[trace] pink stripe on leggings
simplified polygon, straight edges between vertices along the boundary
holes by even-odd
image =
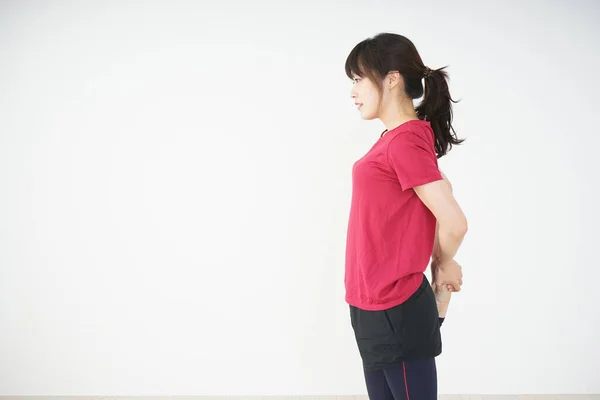
[[[405,362],[403,360],[403,362],[404,380],[406,392],[407,400],[410,400],[409,392],[408,387],[407,378]]]

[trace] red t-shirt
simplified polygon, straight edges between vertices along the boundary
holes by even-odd
[[[364,310],[381,310],[393,307],[403,302],[413,294],[422,282],[423,276],[431,258],[435,236],[436,218],[411,188],[444,178],[439,170],[434,144],[434,133],[428,121],[413,120],[402,124],[388,132],[375,143],[368,153],[354,164],[352,172],[352,197],[347,236],[345,276],[346,298],[347,303]]]

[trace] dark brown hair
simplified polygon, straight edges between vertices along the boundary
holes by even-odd
[[[357,44],[348,55],[345,65],[346,74],[351,80],[356,76],[369,78],[378,88],[381,92],[383,80],[390,71],[399,71],[404,81],[406,95],[414,100],[424,96],[422,101],[416,108],[416,112],[419,119],[429,121],[434,132],[436,153],[438,158],[446,154],[453,145],[461,144],[464,140],[456,138],[456,133],[452,125],[452,103],[458,103],[450,97],[448,84],[449,74],[445,71],[446,67],[430,70],[423,62],[414,44],[407,38],[401,35],[389,33],[381,33]],[[421,83],[424,78],[425,86]]]

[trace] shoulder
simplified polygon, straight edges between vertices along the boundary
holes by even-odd
[[[414,149],[420,149],[428,151],[434,151],[433,143],[430,139],[427,131],[423,129],[409,129],[394,133],[394,136],[388,139],[387,147],[388,151],[410,151]]]

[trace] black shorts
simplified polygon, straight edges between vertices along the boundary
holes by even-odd
[[[423,281],[413,295],[402,304],[382,311],[369,311],[350,306],[351,321],[358,347],[365,369],[380,369],[397,365],[409,360],[434,358],[441,354],[442,348],[439,318],[434,292],[427,278],[423,274]]]

